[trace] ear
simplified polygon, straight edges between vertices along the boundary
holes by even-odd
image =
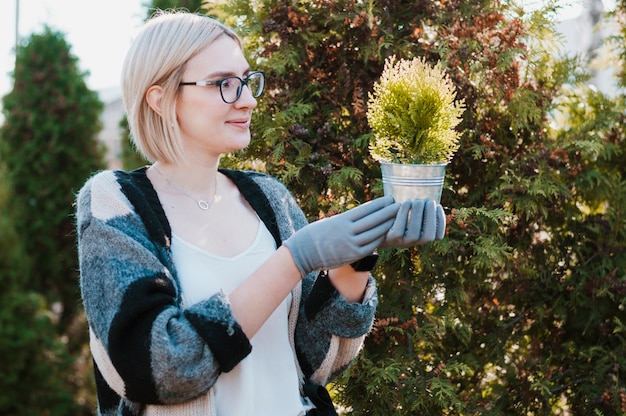
[[[152,109],[154,111],[162,117],[162,110],[160,106],[160,102],[163,91],[162,87],[159,85],[153,85],[147,90],[145,98],[147,103]]]

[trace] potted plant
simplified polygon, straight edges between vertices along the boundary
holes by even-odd
[[[379,80],[373,85],[373,92],[369,94],[367,118],[372,131],[372,136],[369,146],[371,156],[381,164],[384,191],[386,195],[392,195],[399,202],[416,198],[440,201],[445,173],[445,167],[459,147],[460,133],[455,130],[465,109],[463,100],[456,100],[456,89],[445,73],[440,63],[432,66],[422,58],[404,59],[396,60],[394,55],[386,60],[383,72]]]

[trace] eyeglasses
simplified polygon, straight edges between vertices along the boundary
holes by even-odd
[[[244,79],[242,79],[236,76],[231,76],[216,80],[204,80],[192,82],[180,82],[180,86],[192,85],[199,86],[205,86],[214,85],[219,86],[221,97],[225,103],[230,104],[235,103],[240,97],[244,86],[248,86],[253,97],[256,98],[262,94],[264,87],[264,73],[260,71],[250,72]]]

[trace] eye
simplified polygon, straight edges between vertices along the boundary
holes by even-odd
[[[220,84],[222,89],[222,90],[235,89],[236,89],[236,83],[237,79],[232,77],[230,77],[222,80]]]

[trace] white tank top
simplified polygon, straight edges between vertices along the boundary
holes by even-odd
[[[218,416],[248,416],[253,414],[263,416],[292,416],[303,415],[305,411],[299,392],[299,385],[294,354],[289,342],[288,325],[288,316],[291,300],[290,294],[279,306],[251,340],[252,352],[230,372],[221,374],[213,388]],[[276,248],[273,237],[262,221],[260,221],[256,237],[252,245],[241,253],[233,257],[223,257],[214,255],[184,241],[176,235],[172,236],[172,254],[181,284],[184,306],[187,307],[208,298],[220,290],[229,293],[248,277],[262,263],[275,252]]]

